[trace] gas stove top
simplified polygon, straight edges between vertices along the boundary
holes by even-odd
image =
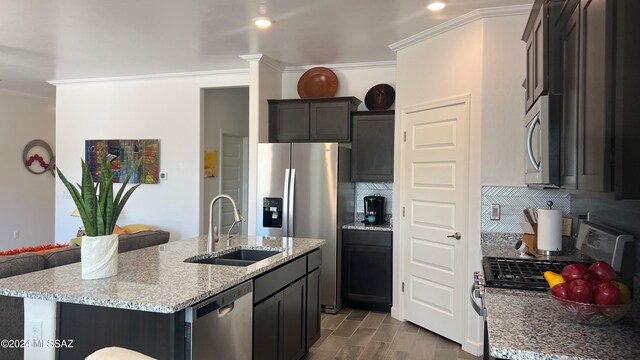
[[[487,287],[504,288],[522,290],[547,291],[549,287],[543,275],[545,271],[553,271],[560,274],[565,266],[576,262],[540,259],[510,258],[498,257],[484,257],[483,262],[485,286]]]

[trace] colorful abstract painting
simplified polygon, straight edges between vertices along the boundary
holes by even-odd
[[[139,140],[85,140],[85,158],[90,168],[94,181],[98,181],[100,160],[105,154],[111,163],[111,168],[116,174],[114,178],[114,183],[119,183],[123,181],[125,176],[135,164],[139,158],[143,159],[141,165],[131,178],[129,183],[157,184],[159,180],[159,140],[155,139],[143,139]]]

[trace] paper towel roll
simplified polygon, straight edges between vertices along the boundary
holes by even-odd
[[[538,209],[538,233],[537,246],[539,251],[545,251],[562,252],[562,210]]]

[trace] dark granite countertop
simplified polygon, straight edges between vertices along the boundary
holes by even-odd
[[[636,276],[635,286],[636,292],[632,308],[626,316],[614,324],[607,326],[584,325],[571,322],[557,315],[546,292],[525,291],[491,288],[486,288],[485,301],[488,314],[487,318],[489,334],[490,354],[496,358],[507,359],[572,359],[576,360],[589,359],[640,359],[640,284]],[[517,253],[513,248],[513,239],[518,237],[517,233],[513,235],[482,233],[483,256],[492,256],[517,257]],[[562,257],[569,260],[579,258],[579,254],[575,253]]]

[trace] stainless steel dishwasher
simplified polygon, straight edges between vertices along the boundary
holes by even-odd
[[[196,360],[213,358],[222,359],[250,360],[252,356],[252,338],[253,288],[252,281],[247,281],[233,288],[187,308],[185,316],[185,335],[186,339],[185,350],[185,359],[191,359]]]

